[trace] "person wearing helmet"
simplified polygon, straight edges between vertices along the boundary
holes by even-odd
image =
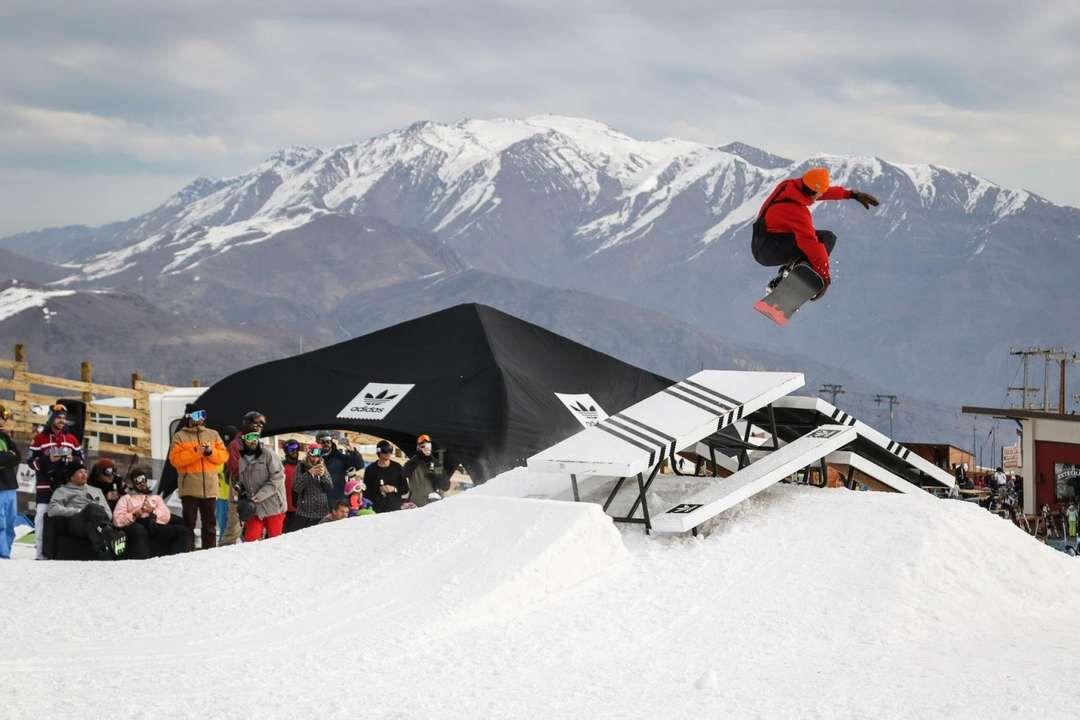
[[[359,475],[359,471],[354,468],[349,468],[344,490],[349,509],[348,517],[366,516],[376,514],[369,499],[364,497],[365,486]]]
[[[284,532],[287,533],[293,530],[296,506],[296,496],[294,488],[295,479],[300,465],[299,455],[301,446],[300,442],[295,439],[289,439],[283,443],[282,448],[284,452],[283,466],[285,475],[286,500],[287,506]]]
[[[829,258],[836,244],[836,235],[829,231],[815,229],[809,208],[815,201],[854,199],[867,209],[880,203],[875,197],[866,193],[830,184],[829,170],[824,167],[814,167],[806,171],[801,177],[784,180],[771,192],[763,204],[753,225],[752,252],[754,258],[760,265],[772,267],[782,266],[781,273],[768,285],[771,291],[795,264],[805,259],[824,282],[824,287],[817,297],[823,295],[831,282]]]
[[[201,549],[215,548],[217,539],[216,522],[216,510],[220,466],[228,460],[228,451],[216,430],[206,427],[207,412],[195,403],[190,403],[185,407],[184,424],[172,437],[168,458],[178,472],[178,490],[183,510],[183,518],[189,534],[190,545],[194,547],[195,528],[201,525]]]

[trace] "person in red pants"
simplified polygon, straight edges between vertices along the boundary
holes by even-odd
[[[250,431],[241,436],[242,443],[238,465],[238,481],[241,493],[254,504],[254,513],[244,521],[243,541],[250,542],[260,540],[264,537],[275,537],[282,534],[287,507],[283,464],[275,452],[261,443],[259,431]]]

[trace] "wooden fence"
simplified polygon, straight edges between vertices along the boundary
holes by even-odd
[[[112,386],[93,382],[91,362],[82,362],[79,380],[44,375],[31,372],[22,344],[15,346],[13,360],[0,359],[0,392],[8,391],[13,399],[0,399],[0,403],[14,412],[16,419],[15,432],[20,435],[32,435],[35,426],[45,423],[45,417],[33,413],[34,406],[47,406],[55,402],[58,397],[73,397],[76,393],[86,404],[85,437],[98,437],[98,451],[105,453],[134,454],[145,458],[151,455],[150,412],[149,394],[174,390],[173,386],[145,381],[136,373],[131,374],[131,387]],[[101,403],[104,398],[124,398],[132,400],[130,406]]]

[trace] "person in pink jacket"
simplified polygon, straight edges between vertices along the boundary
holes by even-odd
[[[148,473],[145,468],[137,467],[129,474],[130,493],[119,498],[113,513],[113,525],[126,531],[127,539],[126,559],[145,559],[153,556],[173,554],[187,550],[188,534],[184,525],[170,524],[171,514],[160,495],[150,493]]]

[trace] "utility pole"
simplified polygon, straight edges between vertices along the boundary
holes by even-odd
[[[1010,348],[1009,355],[1016,355],[1021,357],[1023,370],[1023,387],[1011,387],[1007,388],[1007,394],[1012,394],[1017,392],[1021,393],[1021,409],[1029,409],[1029,404],[1028,400],[1029,396],[1038,392],[1037,388],[1029,388],[1029,357],[1037,355],[1041,355],[1045,352],[1043,348],[1030,347],[1026,348]]]
[[[877,394],[875,397],[875,403],[879,404],[883,402],[888,402],[889,406],[889,435],[891,439],[893,435],[893,410],[894,406],[898,405],[899,401],[896,395],[887,395]]]
[[[837,396],[845,393],[841,384],[824,383],[819,392],[831,394],[831,403],[835,408]]]
[[[1057,410],[1058,414],[1066,414],[1066,365],[1080,363],[1080,353],[1065,351],[1060,351],[1055,353],[1051,353],[1046,356],[1046,362],[1055,361],[1059,363],[1059,383],[1058,406]]]

